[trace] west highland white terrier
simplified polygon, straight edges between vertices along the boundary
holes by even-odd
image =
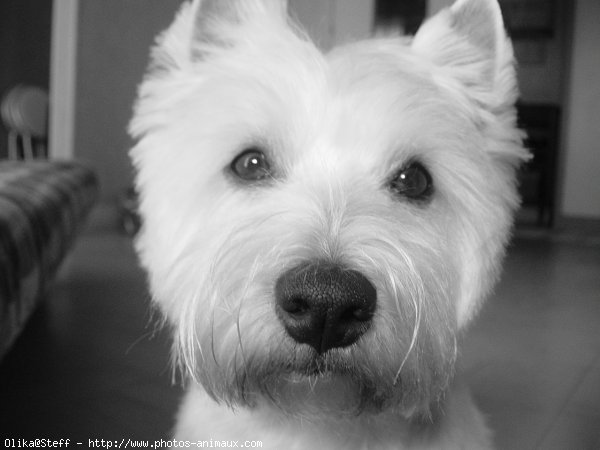
[[[456,378],[457,340],[496,282],[518,199],[515,186],[515,169],[527,156],[515,123],[516,84],[513,54],[496,0],[460,0],[424,23],[415,37],[377,39],[353,43],[322,53],[289,17],[284,0],[197,0],[184,4],[171,27],[160,36],[152,53],[151,69],[142,84],[130,131],[138,142],[132,150],[143,225],[136,245],[155,300],[173,331],[175,360],[190,384],[176,423],[175,438],[183,442],[261,441],[264,449],[490,449],[490,433],[468,393]]]

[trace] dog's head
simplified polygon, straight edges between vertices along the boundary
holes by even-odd
[[[462,0],[425,23],[413,39],[394,38],[359,42],[322,54],[287,16],[285,2],[277,0],[207,0],[187,3],[153,50],[152,66],[142,86],[131,131],[139,141],[132,151],[144,224],[136,246],[148,272],[153,296],[173,328],[179,362],[217,400],[249,406],[266,400],[290,411],[306,410],[354,413],[394,408],[408,415],[424,411],[442,395],[453,373],[457,333],[471,320],[496,280],[517,200],[514,169],[525,156],[515,122],[516,85],[512,54],[496,0]]]

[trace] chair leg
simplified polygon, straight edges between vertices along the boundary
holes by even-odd
[[[13,160],[15,160],[19,159],[18,142],[18,136],[15,132],[11,130],[8,135],[8,146],[9,158]]]
[[[23,135],[22,140],[23,140],[24,158],[29,160],[34,159],[35,156],[32,143],[32,139],[31,136],[27,135]]]

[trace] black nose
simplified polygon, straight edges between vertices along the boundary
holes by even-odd
[[[275,291],[277,303],[276,307],[277,313],[287,332],[296,342],[310,344],[320,355],[331,348],[350,346],[369,328],[376,305],[376,290],[366,277],[359,272],[320,262],[314,262],[301,265],[290,270],[281,275],[276,284]]]

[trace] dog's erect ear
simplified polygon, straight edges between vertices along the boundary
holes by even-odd
[[[196,0],[195,20],[193,25],[192,48],[192,55],[194,59],[202,58],[208,50],[235,46],[235,38],[243,27],[248,24],[255,24],[270,20],[285,21],[287,16],[287,0]]]
[[[167,73],[174,69],[188,68],[196,62],[201,61],[224,49],[235,47],[237,42],[254,38],[267,30],[281,31],[276,25],[288,26],[287,0],[191,0],[183,3],[173,23],[157,39],[156,45],[152,50],[150,73]]]
[[[513,52],[511,44],[506,35],[499,5],[497,0],[457,0],[450,8],[443,10],[423,24],[415,36],[412,45],[415,51],[431,60],[434,64],[446,70],[468,88],[470,93],[485,105],[493,109],[514,103],[517,95]]]
[[[486,149],[501,165],[506,177],[511,177],[512,169],[528,156],[521,146],[521,134],[515,129],[516,115],[514,104],[517,98],[516,72],[512,47],[505,31],[498,0],[457,0],[451,7],[441,11],[423,24],[413,39],[412,46],[414,52],[429,61],[433,67],[433,77],[442,85],[458,92],[487,113],[476,116],[493,129],[494,139],[490,139]],[[489,226],[481,226],[482,222],[464,221],[469,238],[461,243],[459,252],[466,263],[462,278],[457,306],[458,325],[462,327],[471,320],[497,278],[500,260],[510,225],[509,210],[515,209],[517,202],[510,184],[502,185],[504,208],[497,208],[495,218],[486,217],[483,221],[490,221]]]

